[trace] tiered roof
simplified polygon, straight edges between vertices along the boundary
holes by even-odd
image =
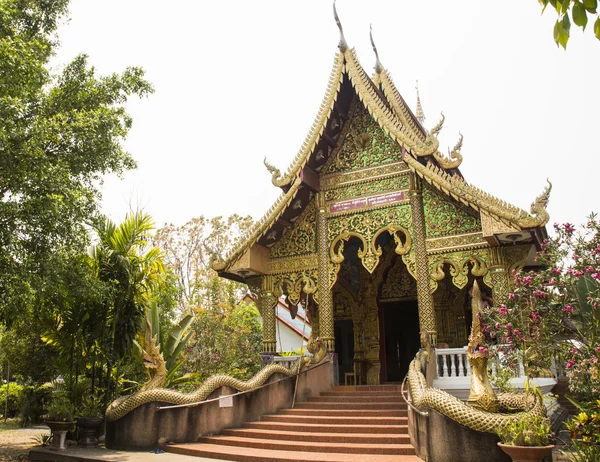
[[[342,89],[351,87],[376,122],[402,149],[403,159],[410,169],[433,187],[477,211],[517,231],[543,227],[550,220],[546,208],[551,187],[551,183],[532,204],[530,213],[497,198],[466,182],[458,169],[463,159],[461,154],[462,136],[448,157],[440,154],[437,136],[443,125],[444,117],[428,132],[421,124],[397,89],[388,71],[384,69],[377,56],[376,74],[370,78],[359,62],[354,49],[348,48],[342,34],[339,49],[335,56],[326,92],[315,120],[302,146],[284,174],[265,160],[265,164],[272,175],[272,183],[284,190],[268,211],[239,242],[223,260],[214,264],[214,269],[223,274],[253,245],[270,233],[275,226],[286,227],[285,214],[289,212],[292,202],[297,209],[297,196],[307,189],[317,192],[318,186],[307,184],[307,178],[315,176],[315,165],[321,165],[326,161],[327,154],[319,146],[336,144],[328,132],[333,119],[344,116],[340,96]],[[303,209],[308,203],[305,192],[301,204]]]

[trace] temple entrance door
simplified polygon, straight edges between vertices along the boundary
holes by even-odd
[[[340,320],[335,320],[334,324],[335,340],[335,351],[338,357],[339,384],[344,384],[344,374],[347,373],[352,372],[353,368],[354,354],[354,344],[353,321],[348,319],[344,319]]]
[[[408,371],[408,367],[410,363],[414,358],[420,347],[418,305],[416,300],[411,301],[389,302],[382,304],[384,342],[381,343],[385,350],[385,357],[386,375],[382,378],[387,382],[401,382]]]

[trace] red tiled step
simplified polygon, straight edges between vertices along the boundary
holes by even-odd
[[[348,386],[341,385],[339,386],[334,386],[332,391],[347,391],[360,392],[360,393],[373,391],[377,392],[392,391],[401,391],[401,385],[360,385],[356,386],[352,385]]]
[[[317,397],[309,397],[306,402],[320,402],[343,403],[347,404],[366,403],[390,403],[399,404],[406,407],[406,404],[399,396],[396,400],[394,397],[386,396],[358,396],[354,397],[346,396],[321,396]]]
[[[352,460],[363,462],[422,462],[421,459],[413,455],[390,455],[362,454],[358,457],[351,458],[346,454],[313,452],[254,449],[250,450],[244,447],[224,446],[209,444],[194,444],[164,445],[160,448],[168,452],[202,457],[241,462],[287,462],[291,461],[302,462],[348,462]]]
[[[406,404],[399,402],[356,402],[352,401],[348,402],[342,402],[323,401],[319,402],[305,402],[296,404],[296,409],[333,409],[356,410],[385,410],[406,409]]]
[[[354,434],[355,433],[383,433],[408,434],[408,425],[390,424],[380,424],[378,420],[369,420],[352,424],[348,424],[348,419],[344,418],[337,422],[326,421],[322,423],[313,423],[311,419],[306,422],[285,421],[268,421],[252,422],[245,424],[245,428],[268,430],[291,431],[302,431],[311,433],[322,432]]]
[[[373,397],[382,396],[390,397],[397,398],[395,397],[401,398],[402,396],[401,392],[383,391],[360,392],[348,391],[330,391],[326,392],[321,392],[319,396],[336,396],[359,397],[368,397],[375,396]]]
[[[394,434],[388,431],[384,433],[355,433],[349,434],[338,432],[323,432],[291,431],[245,428],[240,429],[227,429],[222,432],[223,436],[228,436],[240,438],[248,438],[270,440],[280,440],[300,442],[318,442],[334,444],[343,444],[347,443],[354,444],[358,443],[391,445],[392,444],[410,444],[410,439],[408,435]]]
[[[408,417],[408,411],[404,409],[380,409],[376,410],[370,409],[346,409],[342,408],[338,409],[308,408],[296,408],[294,409],[286,409],[279,411],[280,414],[285,415],[297,415],[320,416],[345,417]]]
[[[394,411],[391,416],[374,417],[371,413],[366,416],[354,415],[347,416],[343,415],[336,415],[332,416],[328,415],[310,414],[282,414],[262,416],[260,421],[267,422],[279,422],[305,424],[343,425],[345,424],[360,425],[407,425],[408,418],[404,416],[397,416],[398,412]]]
[[[247,448],[265,449],[291,451],[318,452],[355,454],[364,454],[415,455],[415,450],[413,446],[409,444],[384,444],[350,443],[314,442],[289,441],[268,439],[248,438],[229,436],[217,436],[215,437],[203,437],[199,438],[199,442],[203,443],[235,446]]]

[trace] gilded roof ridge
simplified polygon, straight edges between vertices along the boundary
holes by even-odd
[[[437,133],[427,137],[424,141],[416,137],[414,133],[401,124],[395,114],[390,111],[368,83],[370,79],[367,75],[362,67],[358,62],[355,50],[353,49],[345,53],[346,57],[346,69],[353,85],[357,90],[357,94],[375,121],[379,123],[383,130],[402,146],[406,148],[410,153],[422,156],[430,155],[434,154],[439,146],[439,142],[436,137]]]
[[[546,209],[552,185],[549,181],[547,186],[531,205],[530,214],[520,208],[500,199],[465,181],[462,177],[450,175],[440,167],[432,164],[423,165],[411,156],[407,155],[404,160],[419,176],[435,187],[449,194],[456,199],[475,209],[492,215],[509,226],[516,226],[521,229],[544,226],[549,220],[549,215]]]
[[[383,91],[391,105],[394,112],[404,125],[408,125],[417,136],[419,138],[423,140],[426,138],[426,130],[421,126],[416,124],[414,120],[411,116],[411,112],[406,102],[396,87],[388,70],[386,68],[381,76],[381,85]]]
[[[222,260],[214,262],[212,266],[215,271],[224,271],[233,265],[243,254],[247,250],[267,231],[270,225],[278,219],[295,196],[301,184],[300,178],[297,178],[287,192],[281,194],[274,203],[268,210],[253,226],[245,235],[240,236],[238,241]]]
[[[339,91],[343,79],[344,63],[344,53],[337,52],[334,59],[334,63],[327,86],[326,92],[314,121],[299,151],[283,176],[280,175],[278,171],[271,171],[273,185],[280,187],[286,186],[291,183],[308,161],[318,141],[324,130],[327,121],[334,106],[335,97]]]

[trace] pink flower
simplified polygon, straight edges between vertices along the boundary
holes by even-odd
[[[508,312],[506,306],[504,305],[500,305],[500,307],[498,309],[498,313],[502,316],[506,316]]]
[[[566,365],[566,368],[569,369],[575,365],[576,361],[572,359],[568,361]]]
[[[573,306],[570,304],[567,305],[562,308],[563,313],[564,312],[571,313],[573,312]]]
[[[531,315],[533,320],[539,320],[540,318],[540,317],[539,313],[536,312],[532,312]]]
[[[508,297],[510,300],[514,300],[516,298],[514,293],[509,293]]]
[[[571,354],[573,354],[574,355],[578,353],[578,350],[574,347],[570,350]]]
[[[507,323],[506,327],[507,331],[511,331],[513,327],[512,323],[508,322],[510,323]]]
[[[599,353],[600,353],[600,346],[599,346],[595,348],[595,351]]]
[[[501,327],[499,322],[496,322],[495,327],[496,329],[500,329],[500,327]]]
[[[560,275],[561,273],[560,269],[556,268],[553,268],[551,271],[551,273],[556,275]]]
[[[556,285],[556,280],[553,278],[548,281],[548,285],[552,286],[555,285]]]
[[[530,276],[524,276],[522,280],[523,285],[528,285],[532,283],[532,277]]]
[[[565,223],[564,226],[566,232],[570,235],[575,231],[575,229],[573,225],[569,223]]]

